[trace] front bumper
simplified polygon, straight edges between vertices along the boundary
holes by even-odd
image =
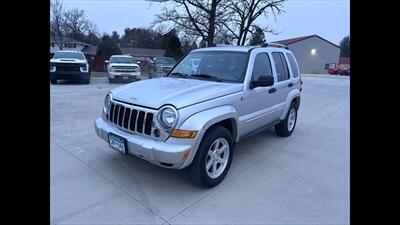
[[[139,79],[141,76],[141,72],[110,72],[109,70],[108,74],[109,78],[116,79],[121,78],[126,76],[132,78],[130,79],[134,78]]]
[[[101,138],[108,143],[108,133],[113,133],[127,139],[127,153],[133,155],[137,156],[159,166],[176,169],[181,169],[188,166],[193,158],[191,154],[195,154],[195,150],[197,146],[197,139],[192,139],[188,142],[187,140],[182,143],[179,143],[171,138],[164,142],[133,134],[128,133],[117,128],[111,125],[100,116],[95,122],[95,129],[97,136]],[[185,152],[190,151],[191,156],[184,160],[182,159]]]
[[[90,73],[88,72],[84,72],[66,71],[56,71],[54,72],[50,72],[50,75],[52,79],[60,79],[71,80],[82,79],[86,79],[90,77]]]

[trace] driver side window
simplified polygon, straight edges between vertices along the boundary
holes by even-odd
[[[271,75],[272,77],[272,72],[271,65],[269,57],[267,53],[260,53],[256,55],[254,62],[252,77],[252,81],[257,80],[258,80],[260,76],[264,76]]]

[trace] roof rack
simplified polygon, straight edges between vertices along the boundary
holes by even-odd
[[[208,46],[209,47],[216,47],[229,46],[233,46],[229,44],[213,44]]]
[[[261,47],[278,47],[282,48],[289,49],[287,46],[282,44],[276,43],[270,42],[272,43],[267,43],[261,44]]]

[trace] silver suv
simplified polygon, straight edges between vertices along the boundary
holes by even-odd
[[[125,154],[135,155],[157,165],[168,168],[179,169],[187,168],[196,184],[209,187],[219,184],[227,174],[232,160],[234,145],[245,137],[273,125],[278,135],[286,137],[291,135],[296,125],[297,113],[300,103],[301,77],[295,57],[286,47],[275,44],[265,44],[258,47],[253,46],[245,47],[232,46],[203,48],[192,51],[177,63],[165,77],[144,80],[119,87],[106,94],[102,115],[95,122],[95,130],[97,135],[109,144],[111,148]]]

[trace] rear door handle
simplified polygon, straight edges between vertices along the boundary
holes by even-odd
[[[270,93],[273,93],[277,91],[277,89],[276,88],[272,88],[271,89],[270,88],[268,92]]]
[[[289,83],[288,86],[288,87],[292,87],[294,84],[293,83]]]

